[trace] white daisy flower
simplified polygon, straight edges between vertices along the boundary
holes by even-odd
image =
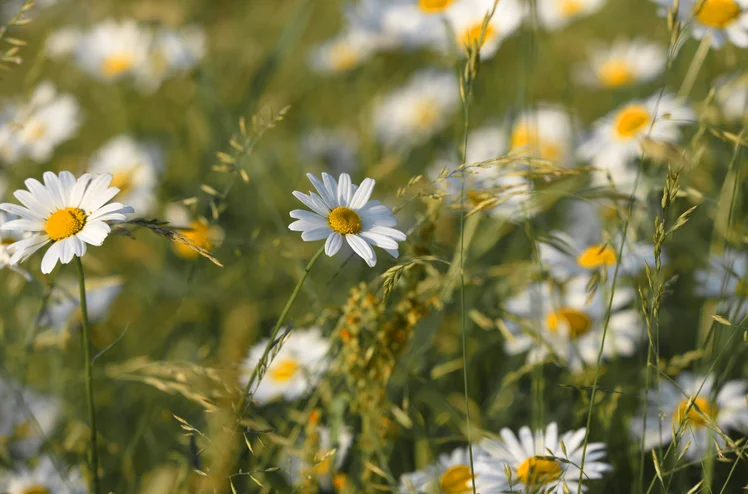
[[[352,171],[358,167],[358,161],[359,139],[356,133],[349,128],[344,127],[328,129],[319,127],[310,130],[302,136],[300,144],[300,155],[303,160],[318,160],[339,173]]]
[[[655,79],[664,72],[667,60],[667,53],[665,48],[656,43],[639,38],[631,40],[618,39],[611,46],[598,46],[591,51],[586,64],[577,68],[576,73],[577,80],[586,85],[611,89],[649,82]]]
[[[708,34],[711,38],[711,47],[720,48],[728,41],[737,46],[743,48],[748,47],[748,0],[679,0],[678,19],[689,24],[692,36],[697,39],[702,39]],[[662,7],[659,11],[660,15],[666,15],[668,10],[673,8],[674,0],[653,0]]]
[[[158,177],[163,165],[162,152],[157,146],[141,144],[128,135],[120,135],[109,140],[99,150],[94,153],[89,166],[89,172],[94,174],[109,173],[114,177],[110,185],[119,189],[120,199],[129,205],[141,215],[150,213],[156,204],[156,188],[158,184]]]
[[[504,307],[509,314],[523,318],[523,323],[513,319],[505,321],[513,336],[505,342],[506,353],[513,354],[527,353],[527,361],[532,364],[542,362],[550,356],[575,372],[596,364],[601,346],[609,300],[609,295],[606,290],[598,289],[590,296],[586,290],[590,279],[581,275],[560,286],[544,283],[533,284],[522,293],[507,300]],[[607,360],[620,356],[632,356],[645,328],[637,310],[629,307],[636,297],[634,289],[618,286],[615,290],[603,353],[603,357]]]
[[[0,443],[8,446],[10,452],[24,458],[30,458],[36,456],[40,447],[54,430],[59,423],[61,412],[61,406],[58,400],[52,397],[46,396],[28,388],[23,388],[11,382],[0,380]]]
[[[361,30],[350,29],[313,48],[308,57],[308,62],[312,69],[321,73],[338,73],[347,72],[357,67],[366,61],[380,49],[377,39],[365,31]]]
[[[12,255],[8,247],[14,243],[22,239],[24,237],[16,232],[8,232],[2,231],[2,225],[8,222],[8,215],[4,212],[0,211],[0,270],[7,268],[23,276],[28,281],[32,280],[30,273],[16,265],[11,264],[10,260]]]
[[[573,136],[572,122],[568,113],[563,109],[554,105],[541,103],[537,109],[522,113],[516,120],[511,130],[510,141],[510,148],[513,153],[539,159],[553,161],[560,165],[569,165],[572,156]]]
[[[397,241],[406,241],[406,235],[393,227],[397,224],[391,209],[375,200],[369,200],[375,184],[374,179],[366,178],[359,186],[353,185],[348,174],[341,174],[337,183],[329,174],[323,173],[321,181],[311,174],[306,174],[319,194],[311,192],[307,195],[295,190],[292,194],[314,212],[299,210],[292,210],[289,216],[298,220],[289,225],[289,230],[302,232],[302,241],[315,241],[326,239],[325,252],[330,257],[334,256],[343,245],[343,239],[371,267],[376,266],[377,256],[372,246],[380,247],[396,259],[399,255]]]
[[[579,153],[582,158],[591,162],[592,166],[600,170],[593,175],[594,185],[608,185],[607,172],[611,175],[616,186],[627,191],[632,188],[635,171],[629,167],[642,155],[643,143],[647,140],[658,142],[675,143],[682,137],[679,127],[690,124],[695,120],[694,112],[674,95],[666,93],[661,96],[656,94],[645,100],[635,100],[628,103],[594,123],[591,137],[579,147]]]
[[[40,324],[51,328],[56,331],[62,331],[71,321],[80,322],[81,318],[79,291],[76,280],[64,280],[56,284],[50,295],[49,301],[41,315]],[[102,320],[106,315],[111,305],[120,293],[125,280],[119,276],[98,278],[86,278],[86,298],[89,321],[93,323]]]
[[[472,493],[473,480],[478,484],[481,479],[476,470],[474,479],[471,473],[469,453],[468,448],[457,448],[452,453],[440,455],[437,461],[422,470],[402,475],[398,492],[402,494],[467,494]],[[474,467],[483,453],[478,446],[472,446]],[[494,475],[489,473],[488,476],[493,479]]]
[[[746,402],[746,392],[748,388],[748,380],[730,380],[717,389],[714,376],[695,376],[689,373],[683,373],[676,378],[676,384],[666,379],[661,379],[657,388],[649,390],[646,413],[646,430],[643,416],[636,417],[631,423],[631,432],[640,439],[644,432],[644,448],[648,450],[671,442],[674,430],[681,433],[678,440],[680,452],[688,445],[686,457],[692,460],[700,460],[710,453],[715,455],[714,442],[724,449],[727,443],[724,437],[731,429],[744,435],[748,434],[748,406]]]
[[[66,27],[55,31],[48,36],[45,42],[45,52],[48,57],[53,60],[60,61],[72,56],[76,51],[83,35],[82,31],[76,28]]]
[[[549,30],[558,30],[564,28],[571,22],[579,18],[593,14],[602,8],[606,0],[538,0],[537,5],[537,11],[538,19],[542,26]]]
[[[136,82],[143,91],[149,93],[158,89],[167,78],[185,73],[194,68],[205,55],[207,47],[205,32],[199,26],[187,26],[177,30],[163,29],[156,33],[150,46],[146,60],[135,67],[135,74]]]
[[[748,315],[748,254],[729,250],[718,256],[711,258],[707,269],[697,270],[694,276],[695,286],[694,292],[698,296],[719,299],[720,303],[717,308],[718,313],[725,314],[730,320],[740,323],[742,319]]]
[[[148,63],[152,37],[150,31],[143,28],[134,20],[117,21],[109,18],[82,35],[76,51],[76,59],[79,66],[97,78],[107,81],[116,81],[128,76],[133,76],[143,69],[144,64]]]
[[[59,145],[75,136],[80,125],[80,108],[74,97],[68,94],[59,94],[51,82],[46,81],[39,84],[27,103],[11,106],[0,114],[0,159],[12,164],[27,156],[35,162],[44,163],[51,159],[54,149]]]
[[[307,329],[293,329],[288,336],[281,336],[273,345],[282,345],[272,359],[263,378],[250,393],[253,399],[261,405],[267,404],[280,398],[289,401],[303,396],[319,383],[329,364],[328,352],[330,347],[329,339],[322,335],[321,329],[316,327]],[[252,347],[247,358],[242,365],[243,369],[242,381],[245,386],[261,359],[270,339],[265,338]]]
[[[502,441],[485,439],[480,444],[485,453],[478,461],[476,472],[481,494],[494,494],[508,492],[539,492],[545,494],[563,494],[578,491],[585,433],[585,428],[567,432],[559,437],[557,423],[550,423],[545,430],[538,430],[533,434],[529,427],[521,427],[517,436],[506,427],[500,431]],[[604,443],[588,443],[586,450],[583,478],[588,481],[602,478],[603,474],[611,469],[610,465],[601,461],[606,455],[606,447]],[[507,466],[511,471],[512,485],[508,490],[503,483],[484,483],[482,479],[485,472],[500,472],[505,484],[507,480],[504,471]],[[587,486],[583,484],[581,488],[582,492],[587,492]]]
[[[11,264],[21,263],[46,244],[51,243],[42,260],[41,269],[44,274],[49,274],[59,261],[66,265],[75,256],[84,256],[88,244],[100,247],[110,231],[109,221],[124,221],[127,213],[133,212],[132,208],[119,203],[107,203],[120,191],[115,187],[109,187],[113,177],[108,174],[93,176],[86,174],[77,179],[69,172],[64,171],[57,175],[51,172],[44,172],[44,185],[35,179],[28,179],[24,182],[29,190],[18,190],[13,194],[25,207],[7,203],[0,204],[0,209],[22,218],[5,223],[0,229],[4,231],[28,232],[32,235],[7,247],[12,251]]]
[[[486,15],[493,11],[494,5],[494,0],[464,0],[449,11],[447,16],[454,31],[453,38],[458,42],[458,49],[464,50],[469,46],[480,41],[483,23]],[[494,14],[489,21],[484,32],[483,42],[480,48],[480,55],[482,59],[489,59],[495,54],[503,40],[509,37],[518,30],[524,17],[524,10],[517,0],[501,0],[496,7]]]
[[[459,84],[457,78],[452,72],[432,70],[422,70],[411,77],[405,85],[389,93],[383,100],[378,102],[374,110],[374,128],[379,141],[388,149],[404,150],[424,142],[448,125],[450,119],[458,109],[460,104]]]
[[[748,113],[748,72],[744,72],[718,78],[716,82],[716,87],[715,100],[719,105],[723,116],[728,122],[735,123],[741,123]]]
[[[20,471],[16,473],[11,471],[0,473],[0,491],[9,494],[86,494],[87,487],[79,470],[75,469],[61,472],[49,456],[43,456],[33,468]]]
[[[167,221],[174,227],[180,229],[180,232],[195,246],[209,251],[213,251],[221,246],[225,238],[225,233],[224,229],[217,225],[212,224],[203,217],[196,217],[190,213],[188,209],[182,205],[177,203],[167,205],[165,214]],[[187,260],[195,260],[202,256],[189,246],[179,243],[171,243],[176,254],[180,257]]]
[[[344,426],[335,434],[329,427],[320,426],[317,430],[319,437],[319,450],[316,458],[317,462],[311,466],[295,452],[285,451],[286,462],[282,461],[280,465],[286,464],[289,468],[284,471],[290,483],[294,485],[303,480],[308,473],[311,467],[321,487],[329,491],[333,490],[333,481],[335,473],[341,468],[353,441],[353,435],[348,427]],[[328,455],[335,448],[335,454],[328,456]]]

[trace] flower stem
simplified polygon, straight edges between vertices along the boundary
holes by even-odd
[[[78,273],[82,322],[82,343],[84,351],[86,398],[88,409],[90,432],[89,466],[91,471],[89,479],[89,492],[92,494],[99,494],[100,490],[99,477],[98,479],[99,463],[97,445],[97,431],[94,398],[93,367],[89,324],[88,317],[85,284],[85,278],[82,263],[79,257],[75,256],[75,261]]]

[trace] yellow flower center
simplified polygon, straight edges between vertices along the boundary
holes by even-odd
[[[26,487],[21,491],[21,493],[19,494],[50,494],[50,490],[45,487],[41,485],[34,485]]]
[[[127,53],[116,53],[118,54],[113,54],[104,59],[100,67],[100,70],[103,75],[110,78],[117,77],[132,67],[133,63],[133,58],[131,54]]]
[[[44,228],[45,231],[52,241],[58,241],[73,236],[82,230],[86,223],[87,215],[83,210],[76,208],[68,207],[57,211],[50,216],[46,221]]]
[[[47,134],[48,126],[42,122],[33,122],[25,126],[25,135],[27,140],[33,142],[39,141],[41,139]]]
[[[591,327],[591,319],[583,312],[570,308],[562,308],[557,311],[548,314],[546,318],[546,325],[550,331],[557,333],[560,325],[563,323],[568,327],[571,338],[577,338],[587,333]]]
[[[486,27],[482,42],[481,39],[481,34],[483,26],[482,22],[465,29],[461,37],[461,41],[464,46],[471,46],[480,42],[481,47],[489,40],[496,36],[497,32],[495,28],[489,24]]]
[[[617,258],[615,250],[611,247],[606,245],[593,245],[584,250],[577,258],[578,265],[586,269],[596,269],[600,267],[615,265]]]
[[[415,104],[412,114],[412,121],[418,128],[428,128],[433,126],[439,118],[439,112],[433,101],[429,99],[423,99]]]
[[[561,156],[561,147],[552,142],[543,142],[540,138],[537,128],[532,128],[525,123],[521,123],[516,126],[513,131],[511,137],[511,144],[512,150],[523,149],[530,154],[545,160],[554,161],[558,160]]]
[[[470,467],[465,465],[459,465],[448,468],[441,476],[439,482],[439,486],[443,494],[466,494],[472,492],[472,477]]]
[[[120,193],[123,196],[127,195],[131,190],[133,186],[135,171],[134,167],[127,170],[114,173],[112,181],[110,185],[112,187],[116,187],[120,189]]]
[[[358,62],[358,57],[357,52],[350,47],[344,44],[338,44],[331,48],[330,59],[332,68],[336,71],[341,72],[349,70],[355,66]]]
[[[562,473],[562,469],[560,465],[557,461],[537,456],[526,459],[520,466],[517,471],[518,476],[522,483],[529,486],[537,486],[549,483],[559,478]]]
[[[299,364],[295,360],[289,359],[285,359],[277,362],[272,365],[268,372],[273,380],[279,382],[287,382],[293,378],[300,368]]]
[[[676,426],[682,422],[685,415],[685,421],[692,426],[705,426],[709,421],[714,419],[720,411],[717,405],[702,397],[697,397],[689,409],[689,399],[683,400],[678,406],[673,416],[673,420]],[[686,415],[687,408],[688,411]]]
[[[332,210],[328,217],[328,224],[333,231],[343,235],[351,234],[355,234],[361,231],[362,225],[361,218],[356,212],[349,208],[340,206]]]
[[[447,9],[454,0],[419,0],[419,6],[422,11],[428,13],[436,13],[441,12]]]
[[[722,29],[726,27],[737,19],[741,14],[741,8],[735,0],[698,0],[694,6],[693,13],[698,20],[703,24],[708,26]]]
[[[599,70],[598,76],[601,83],[604,87],[611,88],[618,87],[631,84],[635,80],[635,76],[629,65],[626,61],[613,59],[603,63]]]
[[[190,223],[190,230],[188,230],[181,232],[189,241],[193,245],[208,250],[212,249],[212,243],[209,236],[210,226],[205,222],[197,220]],[[184,259],[197,259],[200,254],[185,244],[175,243],[174,248],[177,254]]]
[[[563,16],[568,17],[575,15],[582,11],[583,6],[581,0],[560,0],[559,10]]]
[[[644,107],[637,105],[630,105],[619,112],[615,119],[614,124],[616,133],[620,138],[629,139],[633,137],[645,129],[650,122],[651,117],[649,113]]]

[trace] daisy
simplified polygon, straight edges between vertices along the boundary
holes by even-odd
[[[158,89],[166,78],[183,74],[194,68],[206,54],[206,37],[204,31],[196,26],[187,26],[177,30],[171,29],[162,29],[156,33],[147,53],[147,57],[142,64],[136,66],[134,75],[139,86],[144,92],[149,93]]]
[[[477,484],[481,480],[476,470],[475,478],[471,473],[469,452],[468,448],[457,448],[452,453],[440,455],[437,461],[422,470],[402,475],[400,481],[399,494],[415,494],[467,494],[472,493],[473,479]],[[473,446],[473,459],[475,465],[483,453],[479,447]],[[489,478],[494,479],[496,475],[488,473]]]
[[[76,55],[77,64],[92,75],[98,78],[109,82],[136,75],[148,61],[152,38],[152,33],[141,27],[133,20],[116,21],[111,18],[102,22],[83,34],[77,46]]]
[[[748,113],[748,73],[740,73],[718,78],[716,82],[716,87],[715,100],[719,105],[723,116],[728,122],[741,123]]]
[[[607,184],[606,172],[611,175],[616,186],[630,186],[634,172],[629,168],[643,153],[643,144],[647,139],[658,142],[675,143],[680,139],[681,133],[679,127],[692,123],[695,117],[694,112],[674,95],[665,93],[660,97],[659,93],[645,100],[635,100],[628,103],[594,123],[591,137],[579,147],[579,155],[600,170],[593,176],[593,182],[597,185]]]
[[[620,39],[616,41],[609,47],[597,47],[591,51],[587,64],[578,68],[576,72],[576,78],[584,85],[611,89],[649,82],[655,79],[663,73],[666,65],[667,57],[666,49],[656,43],[640,39],[626,40]]]
[[[510,141],[510,148],[513,153],[538,159],[553,161],[560,165],[568,164],[571,157],[573,135],[572,122],[567,112],[561,108],[550,104],[540,104],[538,109],[525,112],[518,116],[511,130]]]
[[[0,209],[22,218],[5,223],[0,229],[7,231],[30,232],[30,236],[7,247],[13,254],[10,260],[11,264],[22,262],[45,245],[51,243],[42,260],[41,269],[44,274],[51,273],[58,261],[67,265],[75,256],[80,257],[86,253],[87,245],[101,246],[111,230],[108,221],[125,221],[125,213],[132,213],[133,209],[120,203],[108,203],[119,191],[116,187],[109,187],[113,177],[108,174],[95,175],[85,174],[76,180],[70,172],[64,171],[57,175],[46,171],[43,176],[44,185],[35,179],[28,179],[24,182],[29,190],[18,190],[13,194],[25,207],[7,203],[0,204]]]
[[[460,95],[457,77],[451,72],[432,70],[423,70],[413,75],[405,85],[393,91],[377,104],[374,110],[374,128],[379,141],[388,149],[406,150],[415,145],[421,144],[446,127],[460,104]]]
[[[40,394],[28,388],[23,388],[11,382],[0,380],[0,444],[7,445],[11,452],[23,458],[30,458],[36,456],[40,447],[54,430],[59,422],[61,413],[61,406],[57,399]]]
[[[732,251],[727,251],[721,255],[713,257],[710,261],[707,269],[697,270],[694,276],[695,286],[694,292],[698,296],[719,299],[720,303],[717,309],[719,313],[726,314],[729,319],[738,323],[748,314],[748,254]]]
[[[748,0],[679,0],[678,19],[689,24],[692,36],[697,39],[702,39],[708,34],[711,38],[711,47],[720,48],[728,41],[737,46],[743,48],[748,47]],[[668,10],[673,8],[673,0],[653,0],[661,6],[660,15],[666,15]]]
[[[32,279],[29,272],[15,265],[11,264],[10,260],[12,255],[8,247],[14,243],[24,238],[16,232],[6,232],[2,231],[2,226],[9,221],[7,214],[0,210],[0,270],[7,268],[23,276],[28,282]]]
[[[328,352],[330,345],[329,340],[323,336],[319,328],[295,329],[286,337],[285,343],[278,341],[274,344],[281,347],[273,357],[263,378],[250,393],[253,399],[261,405],[267,404],[280,398],[290,401],[305,395],[319,382],[328,365]],[[250,351],[248,357],[243,364],[243,385],[246,383],[260,361],[269,342],[267,338],[257,343]]]
[[[558,30],[564,28],[572,21],[582,17],[590,15],[600,10],[605,3],[605,0],[538,0],[537,5],[537,11],[538,19],[543,27],[549,30]]]
[[[729,429],[744,435],[748,433],[748,406],[746,402],[747,381],[743,380],[728,381],[720,387],[715,386],[715,376],[695,376],[689,373],[684,373],[676,378],[676,384],[666,379],[661,379],[657,389],[650,390],[647,396],[646,429],[643,416],[636,417],[631,424],[631,432],[640,438],[644,432],[644,447],[648,450],[671,442],[675,431],[680,433],[678,441],[681,453],[688,444],[688,449],[685,454],[690,460],[701,460],[712,450],[713,455],[715,441],[721,449],[727,445],[725,435]]]
[[[75,280],[65,280],[56,284],[50,295],[49,301],[41,315],[40,323],[45,326],[50,326],[53,330],[61,331],[72,321],[79,323],[81,319],[79,291]],[[124,283],[124,278],[117,276],[100,278],[86,278],[86,298],[89,321],[93,323],[102,320],[106,315],[111,305],[120,293]]]
[[[120,198],[123,202],[128,204],[140,214],[147,214],[151,212],[156,203],[155,190],[158,184],[158,176],[163,164],[162,153],[157,147],[139,143],[129,136],[121,135],[111,139],[92,156],[88,171],[94,174],[109,173],[113,176],[111,186],[119,188]]]
[[[62,61],[75,54],[83,34],[80,29],[69,27],[65,27],[55,31],[48,36],[45,42],[45,53],[51,60]]]
[[[15,472],[8,472],[0,473],[0,490],[5,493],[10,494],[84,494],[88,491],[84,479],[77,468],[70,471],[61,473],[50,457],[44,455],[33,468]]]
[[[322,173],[322,181],[310,174],[306,174],[319,194],[310,191],[308,195],[294,190],[293,195],[313,211],[299,210],[291,211],[290,216],[297,220],[288,226],[291,231],[302,231],[302,241],[313,241],[326,239],[325,252],[331,258],[342,248],[344,238],[350,247],[371,267],[376,266],[377,256],[372,246],[380,247],[396,259],[399,255],[397,241],[406,241],[406,235],[395,228],[397,222],[390,208],[374,200],[369,200],[375,184],[374,179],[366,178],[359,186],[353,185],[348,174],[341,174],[337,183],[328,173]]]
[[[299,457],[298,451],[293,452],[289,451],[285,452],[286,460],[280,464],[286,463],[288,468],[285,472],[290,484],[295,485],[305,479],[311,468],[321,487],[328,491],[332,491],[334,477],[336,473],[342,466],[353,440],[353,435],[348,427],[342,426],[339,431],[334,432],[329,427],[319,426],[317,430],[319,437],[319,450],[316,456],[317,460],[314,465],[309,465],[304,459]],[[336,449],[334,455],[329,455],[332,449]]]
[[[211,224],[208,220],[202,217],[195,218],[190,213],[187,208],[179,204],[173,203],[166,207],[166,218],[169,223],[179,229],[182,234],[195,246],[209,251],[213,251],[221,246],[225,238],[225,232],[220,226]],[[176,254],[180,257],[187,260],[195,260],[199,258],[200,254],[188,246],[180,243],[173,243],[173,248]]]
[[[550,423],[545,430],[536,430],[534,434],[529,427],[521,427],[517,436],[507,428],[500,430],[501,440],[484,439],[479,446],[486,452],[477,462],[476,472],[480,494],[494,494],[506,492],[537,492],[545,494],[561,494],[578,491],[585,433],[585,428],[567,432],[559,437],[557,423]],[[588,443],[585,457],[583,478],[588,481],[602,478],[603,474],[611,469],[610,465],[600,461],[606,456],[605,443]],[[485,472],[501,472],[502,482],[507,482],[504,472],[507,467],[511,470],[512,486],[508,488],[500,482],[490,483],[481,481]],[[587,485],[581,485],[582,492],[587,491]]]
[[[359,66],[371,57],[380,47],[375,37],[362,30],[349,30],[313,48],[308,57],[308,62],[312,69],[322,74],[347,72]]]
[[[590,295],[587,290],[589,278],[582,276],[573,279],[561,286],[544,283],[533,284],[522,293],[505,301],[505,310],[516,318],[506,321],[512,336],[505,343],[505,350],[510,354],[527,353],[527,363],[539,363],[551,356],[575,372],[596,364],[601,345],[610,295],[600,288]],[[629,307],[637,296],[632,288],[616,287],[603,353],[604,358],[609,360],[617,356],[632,356],[645,328],[637,310]],[[517,322],[516,317],[522,318],[522,322]]]
[[[481,40],[481,35],[484,18],[494,9],[494,0],[465,0],[451,9],[447,16],[454,31],[453,37],[458,44],[458,49],[463,50]],[[484,59],[489,59],[495,54],[503,40],[509,37],[518,30],[524,17],[524,11],[518,0],[501,0],[496,7],[494,14],[487,24],[480,49],[480,56]]]
[[[80,108],[74,97],[68,94],[59,94],[51,82],[45,81],[38,85],[28,102],[10,107],[0,114],[0,159],[12,164],[25,157],[39,163],[44,163],[50,160],[55,148],[76,135],[80,124]]]

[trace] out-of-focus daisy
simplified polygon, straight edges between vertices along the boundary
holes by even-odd
[[[540,22],[547,30],[556,30],[564,28],[572,21],[582,17],[590,15],[600,10],[605,3],[605,0],[538,0],[537,5],[537,14]]]
[[[728,41],[737,46],[743,48],[748,47],[748,0],[679,0],[678,19],[689,24],[691,33],[694,38],[701,39],[707,35],[711,36],[711,47],[720,48]],[[673,8],[674,0],[653,0],[662,7],[659,12],[665,16],[668,10]]]
[[[431,70],[424,70],[417,73],[403,86],[391,92],[381,101],[377,105],[374,111],[374,126],[377,137],[387,148],[402,150],[424,142],[447,125],[451,116],[457,111],[460,103],[459,85],[456,76],[450,72]]]
[[[666,93],[661,96],[656,94],[645,100],[636,100],[629,102],[595,123],[591,137],[579,147],[579,153],[583,159],[590,161],[593,166],[599,169],[593,178],[594,183],[602,185],[607,183],[606,172],[611,174],[615,185],[630,186],[631,172],[628,166],[642,155],[643,143],[647,140],[658,142],[675,143],[681,138],[680,127],[692,123],[695,117],[693,111],[675,96]]]
[[[30,458],[38,454],[39,448],[42,444],[53,431],[59,422],[61,410],[60,403],[55,399],[38,393],[32,390],[4,380],[0,380],[0,443],[8,447],[9,451],[24,458]]]
[[[517,436],[506,427],[500,431],[502,441],[486,439],[480,443],[485,453],[478,461],[476,466],[477,482],[480,494],[496,494],[506,492],[541,492],[545,494],[562,494],[578,491],[585,433],[585,428],[567,432],[559,437],[557,423],[550,423],[545,430],[538,430],[533,434],[529,427],[521,427]],[[602,461],[606,454],[605,443],[587,443],[583,475],[585,481],[600,479],[612,467]],[[489,483],[484,481],[484,472],[500,472],[503,483],[509,482],[504,472],[507,467],[511,470],[512,486],[508,488],[502,483]],[[581,485],[582,492],[586,492],[587,486]]]
[[[49,301],[41,315],[40,324],[49,326],[53,329],[59,331],[63,329],[72,321],[79,322],[81,317],[79,291],[76,282],[69,280],[58,283],[50,294]],[[122,290],[124,279],[119,276],[86,279],[86,298],[89,321],[93,323],[104,318],[113,302]]]
[[[702,459],[711,449],[713,454],[715,441],[723,449],[726,445],[725,434],[732,430],[748,435],[748,407],[746,400],[747,381],[743,380],[728,381],[720,387],[715,387],[715,376],[695,376],[689,373],[683,373],[676,378],[676,384],[666,379],[661,379],[657,388],[649,390],[646,413],[646,430],[643,416],[637,417],[631,423],[631,433],[641,438],[644,432],[644,448],[648,450],[672,442],[673,432],[680,430],[679,444],[681,452],[688,444],[686,455],[689,459],[696,460]]]
[[[206,37],[204,31],[197,26],[187,26],[179,29],[162,29],[155,33],[146,58],[144,62],[136,66],[135,71],[136,82],[144,92],[152,92],[158,89],[166,78],[182,74],[194,68],[206,54]]]
[[[44,274],[50,273],[59,261],[64,264],[70,263],[74,256],[81,257],[86,253],[87,245],[101,246],[111,230],[107,222],[126,220],[125,213],[132,213],[133,209],[120,203],[108,203],[120,190],[110,186],[112,176],[108,174],[95,175],[85,174],[76,180],[70,172],[64,171],[57,175],[51,172],[44,172],[44,185],[35,179],[28,179],[24,182],[29,190],[18,190],[13,194],[25,207],[7,203],[0,204],[0,209],[22,218],[5,223],[0,229],[6,231],[30,232],[30,236],[7,247],[12,253],[11,264],[22,262],[45,245],[51,243],[42,260],[41,269]]]
[[[379,48],[378,40],[363,30],[349,30],[312,49],[308,58],[309,65],[316,71],[322,73],[337,73],[346,72],[357,67],[370,58]]]
[[[723,297],[729,299],[744,299],[748,294],[748,254],[732,251],[728,251],[721,255],[710,259],[709,268],[697,271],[695,275],[695,293],[700,296],[707,297]]]
[[[510,139],[510,148],[513,153],[539,159],[553,161],[560,165],[568,164],[571,154],[573,143],[573,132],[571,119],[565,110],[550,104],[541,104],[538,109],[525,112],[518,116],[511,130]]]
[[[716,88],[715,99],[719,105],[723,116],[728,122],[733,122],[738,123],[742,122],[748,113],[748,72],[746,72],[720,77],[716,82]]]
[[[333,481],[336,473],[342,465],[353,440],[353,435],[348,427],[343,426],[335,435],[329,427],[320,426],[316,429],[319,436],[319,450],[315,458],[315,464],[310,465],[295,452],[286,451],[286,455],[288,468],[285,472],[290,482],[294,485],[311,473],[316,477],[321,487],[326,490],[333,490]],[[335,454],[329,454],[335,448]]]
[[[129,76],[133,76],[144,69],[144,64],[148,63],[150,49],[152,41],[152,33],[133,20],[118,21],[111,19],[107,19],[83,34],[78,44],[76,52],[76,59],[79,66],[96,77],[108,81],[114,81]]]
[[[607,88],[618,88],[648,82],[653,80],[663,73],[667,59],[667,54],[665,48],[656,43],[641,39],[625,40],[621,39],[606,47],[598,47],[592,50],[587,63],[577,69],[577,78],[581,83],[592,86]]]
[[[129,205],[140,214],[147,214],[153,209],[156,200],[155,189],[158,184],[158,175],[162,166],[162,155],[158,148],[137,142],[131,136],[121,135],[111,139],[93,155],[89,168],[90,173],[110,173],[113,177],[111,186],[119,188],[120,199]]]
[[[465,50],[467,46],[480,42],[483,23],[486,15],[493,11],[495,0],[465,0],[449,10],[448,17],[454,32],[453,36],[458,44],[458,49]],[[483,41],[480,48],[480,56],[485,59],[492,57],[498,49],[502,41],[514,34],[521,25],[524,15],[524,11],[518,0],[501,0],[496,7],[494,14],[489,21],[483,34]]]
[[[357,155],[359,146],[359,140],[355,132],[348,128],[337,128],[333,129],[315,128],[304,134],[301,139],[300,146],[300,152],[304,160],[318,160],[339,173],[352,171],[357,167],[358,163]]]
[[[45,51],[47,56],[53,60],[63,60],[73,55],[76,51],[82,37],[82,33],[79,29],[70,27],[65,27],[52,32],[47,38],[45,44]]]
[[[476,470],[475,479],[471,473],[469,453],[468,448],[457,448],[452,453],[440,455],[437,461],[422,470],[402,475],[400,481],[399,494],[429,494],[433,493],[444,494],[465,494],[472,493],[473,480],[477,486],[481,479]],[[473,446],[473,460],[474,466],[483,453],[478,446]],[[499,479],[496,475],[487,472],[487,477]],[[496,472],[502,476],[503,472]]]
[[[220,226],[210,224],[204,217],[194,217],[187,208],[179,204],[174,203],[167,206],[166,211],[166,218],[169,223],[175,227],[179,228],[181,233],[195,246],[210,251],[220,247],[224,240],[225,236],[225,232]],[[178,243],[173,243],[173,247],[176,254],[184,259],[191,260],[199,259],[200,254],[193,249],[186,245]]]
[[[0,270],[6,268],[24,276],[27,280],[31,280],[31,276],[29,272],[10,262],[12,254],[8,247],[14,243],[24,238],[16,232],[8,232],[2,231],[2,227],[8,220],[8,215],[4,212],[0,211]]]
[[[11,494],[84,494],[88,491],[83,478],[77,469],[65,472],[61,472],[50,457],[44,456],[38,461],[34,467],[16,472],[11,471],[0,473],[0,490],[5,493]]]
[[[290,230],[302,232],[302,241],[316,241],[326,239],[325,252],[330,257],[334,256],[343,245],[343,239],[371,268],[376,265],[377,257],[372,245],[381,248],[395,258],[399,257],[398,241],[406,241],[406,235],[393,227],[397,224],[390,208],[370,199],[375,183],[374,179],[366,178],[359,186],[353,185],[348,174],[340,174],[338,182],[330,175],[323,172],[321,181],[311,174],[306,174],[319,194],[310,191],[308,195],[294,190],[293,195],[313,211],[293,210],[289,215],[297,220],[288,226]]]
[[[294,329],[272,359],[262,380],[250,391],[253,399],[262,405],[278,399],[293,400],[304,395],[317,384],[328,365],[329,340],[323,336],[319,328]],[[269,342],[269,339],[263,339],[250,349],[248,358],[243,363],[243,381],[246,383],[260,361]]]
[[[504,343],[508,354],[527,353],[528,363],[538,363],[550,356],[576,372],[587,366],[596,364],[602,340],[609,299],[605,290],[598,289],[591,296],[587,293],[588,277],[577,277],[560,287],[545,283],[534,284],[522,293],[507,300],[505,304],[506,311],[523,319],[522,324],[515,319],[506,322],[513,336]],[[627,308],[635,298],[634,289],[619,286],[615,289],[603,355],[606,360],[618,355],[627,356],[632,355],[641,336],[644,326],[636,309]]]
[[[46,81],[39,84],[27,103],[12,106],[0,114],[0,159],[12,164],[27,156],[34,161],[41,163],[49,161],[56,147],[75,136],[80,125],[80,108],[74,97],[68,94],[59,94],[51,82]]]

